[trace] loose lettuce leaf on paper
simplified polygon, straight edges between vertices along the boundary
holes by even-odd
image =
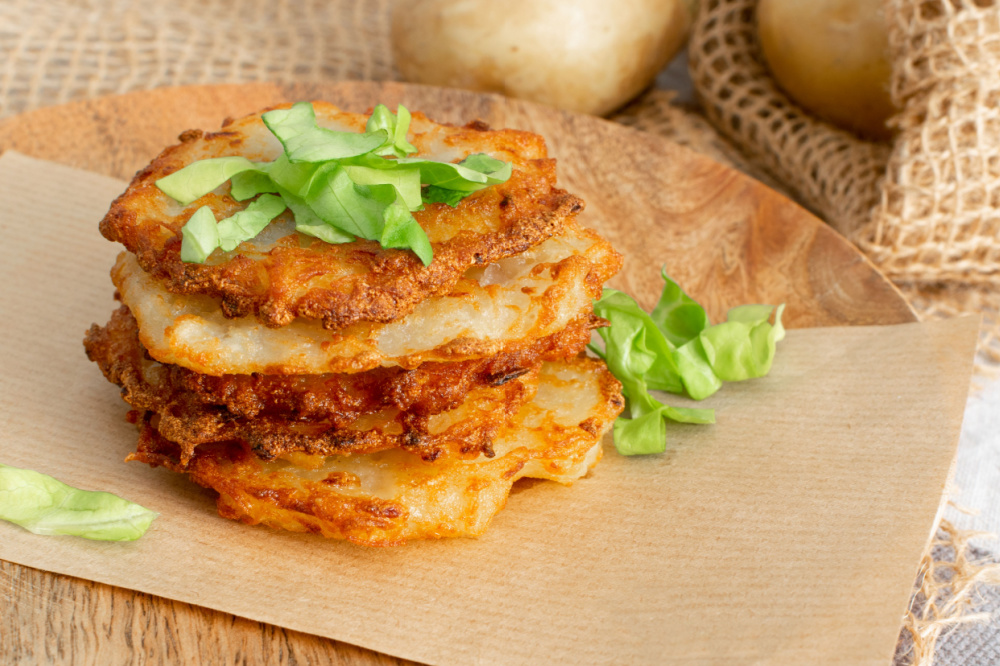
[[[30,470],[0,464],[0,519],[17,524],[31,532],[42,535],[65,535],[78,536],[94,540],[117,541],[129,541],[137,539],[145,533],[157,514],[141,506],[106,492],[80,490],[67,485],[49,476]]]
[[[615,446],[621,454],[630,455],[664,452],[666,444],[665,419],[687,423],[714,423],[714,410],[672,407],[663,404],[650,395],[649,390],[660,390],[701,400],[715,393],[725,381],[737,381],[764,376],[769,372],[778,343],[785,335],[781,320],[783,306],[755,305],[740,306],[729,311],[726,322],[711,326],[703,308],[687,295],[663,271],[664,289],[652,313],[645,313],[632,298],[616,290],[606,289],[594,306],[595,314],[609,320],[611,326],[597,330],[606,344],[603,350],[591,346],[622,384],[630,418],[620,418],[614,425]],[[775,322],[769,323],[773,312]]]
[[[666,273],[665,269],[661,269],[661,277],[665,283],[660,297],[650,316],[656,326],[673,345],[678,346],[685,344],[695,337],[709,326],[708,316],[703,307],[688,296]]]
[[[633,378],[639,379],[650,388],[678,393],[684,389],[676,362],[676,357],[668,340],[663,336],[650,316],[628,295],[613,289],[605,289],[601,299],[594,304],[595,314],[610,320],[611,326],[597,330],[605,342],[607,353],[605,360],[613,373],[625,384]]]

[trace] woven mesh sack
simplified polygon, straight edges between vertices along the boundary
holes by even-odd
[[[992,0],[890,0],[887,4],[890,49],[893,65],[892,94],[901,112],[894,121],[900,131],[890,158],[881,199],[870,223],[863,228],[855,239],[887,275],[897,280],[928,282],[950,281],[996,284],[1000,277],[1000,5]]]
[[[611,117],[615,121],[628,126],[658,135],[709,157],[716,161],[744,172],[787,196],[792,196],[785,186],[745,157],[739,148],[726,138],[720,135],[698,110],[675,103],[676,95],[674,91],[652,88]]]
[[[125,0],[4,0],[0,1],[0,117],[69,101],[164,86],[265,81],[282,82],[312,82],[357,79],[380,80],[396,78],[388,36],[391,0],[340,1],[336,0],[178,0],[140,3]]]
[[[765,170],[797,198],[861,248],[897,285],[924,317],[931,318],[970,312],[984,314],[979,371],[996,371],[988,364],[1000,362],[1000,8],[997,0],[886,0],[886,13],[893,69],[892,94],[897,107],[903,109],[894,122],[899,131],[892,145],[867,142],[817,119],[789,99],[775,84],[761,56],[756,36],[755,15],[756,0],[703,0],[689,46],[692,79],[707,118],[748,157],[754,168]]]
[[[703,0],[694,26],[689,48],[691,76],[706,115],[716,128],[740,147],[754,163],[788,188],[798,200],[816,212],[843,235],[851,238],[869,219],[871,210],[879,199],[879,180],[884,173],[889,151],[888,145],[867,142],[815,118],[792,101],[776,86],[761,57],[756,36],[755,13],[756,0]]]

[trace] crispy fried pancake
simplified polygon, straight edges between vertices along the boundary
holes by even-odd
[[[583,201],[555,187],[555,161],[547,159],[544,141],[539,135],[513,130],[489,130],[477,122],[461,128],[433,123],[420,113],[413,113],[410,138],[422,156],[441,161],[456,161],[472,153],[483,152],[514,164],[513,176],[504,184],[493,186],[467,197],[455,209],[443,204],[429,204],[413,214],[433,245],[434,261],[426,268],[411,251],[385,249],[370,240],[334,246],[296,233],[288,211],[254,239],[229,252],[216,251],[205,265],[180,261],[181,228],[199,207],[209,205],[219,220],[245,207],[249,202],[236,202],[229,194],[228,184],[184,207],[157,189],[155,181],[199,159],[239,154],[255,161],[273,161],[281,152],[280,143],[264,126],[259,113],[226,123],[218,133],[191,131],[181,135],[181,144],[169,148],[135,176],[127,191],[114,202],[99,228],[106,238],[123,243],[142,267],[175,294],[203,294],[217,299],[223,314],[231,318],[255,315],[268,326],[285,326],[298,317],[319,319],[328,330],[339,330],[357,321],[389,323],[400,318],[429,296],[448,294],[467,269],[519,254],[561,231],[567,217],[583,209]],[[320,126],[339,130],[363,132],[367,116],[343,112],[328,103],[313,103]]]
[[[250,419],[231,419],[217,411],[188,404],[175,405],[173,410],[162,410],[151,422],[161,435],[181,446],[180,460],[183,465],[193,456],[197,447],[213,442],[237,441],[246,444],[259,457],[266,460],[296,452],[322,456],[371,453],[398,447],[432,462],[442,456],[473,458],[482,455],[493,457],[492,439],[534,392],[538,373],[536,369],[500,387],[475,389],[454,409],[427,417],[418,417],[391,409],[364,415],[342,427],[327,420],[292,419],[286,416],[267,414]]]
[[[384,546],[400,544],[410,539],[480,535],[505,503],[512,484],[523,476],[569,483],[585,475],[601,456],[600,440],[624,405],[619,384],[601,363],[584,357],[571,360],[544,364],[535,400],[525,405],[494,442],[495,457],[466,461],[446,457],[430,463],[399,449],[366,455],[322,457],[291,454],[288,459],[264,462],[239,443],[211,444],[199,448],[187,466],[180,464],[178,447],[160,436],[148,421],[144,422],[137,452],[129,458],[190,474],[198,484],[217,490],[220,515],[244,522],[347,539],[359,544]]]
[[[155,413],[159,432],[181,446],[181,461],[186,463],[198,445],[213,441],[241,440],[259,456],[268,459],[293,451],[325,455],[372,452],[398,446],[432,461],[441,455],[490,456],[493,435],[534,392],[541,360],[569,357],[583,351],[593,325],[588,317],[518,353],[455,364],[428,363],[415,370],[378,369],[364,373],[321,375],[268,375],[209,377],[149,359],[138,338],[136,323],[125,306],[116,311],[106,327],[92,326],[84,342],[89,359],[97,363],[108,380],[122,388],[122,398],[135,409]]]
[[[594,233],[569,223],[564,233],[535,246],[523,254],[468,271],[449,294],[424,300],[405,318],[388,324],[358,323],[335,333],[324,329],[318,322],[300,318],[280,329],[267,328],[254,318],[226,319],[219,310],[218,301],[207,296],[173,294],[140,268],[134,256],[123,252],[111,273],[122,300],[138,321],[141,341],[151,356],[160,362],[179,365],[203,374],[316,374],[364,371],[379,367],[414,368],[425,362],[456,362],[520,351],[570,325],[578,316],[591,314],[591,301],[600,296],[602,284],[621,267],[621,258],[608,243]]]
[[[115,311],[106,327],[92,325],[83,343],[89,359],[97,363],[108,380],[122,388],[125,400],[136,409],[160,412],[181,401],[225,411],[228,418],[253,418],[262,414],[284,414],[296,419],[328,419],[345,425],[364,415],[394,409],[424,418],[457,407],[471,390],[501,386],[538,366],[544,361],[574,356],[583,350],[590,339],[590,331],[605,321],[591,315],[580,316],[568,327],[521,350],[457,363],[426,363],[414,369],[380,368],[362,373],[335,373],[319,375],[225,375],[218,377],[200,374],[179,366],[159,363],[149,358],[139,340],[136,321],[125,306]]]

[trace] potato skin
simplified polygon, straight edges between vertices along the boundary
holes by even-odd
[[[895,111],[889,93],[891,67],[887,59],[888,41],[882,3],[868,0],[760,0],[756,10],[760,45],[765,59],[779,86],[796,102],[815,115],[833,124],[872,139],[885,139],[892,135],[885,123]]]
[[[615,110],[642,91],[685,42],[692,19],[692,3],[686,0],[507,0],[417,0],[397,4],[392,23],[392,40],[396,65],[406,81],[497,93],[546,104],[574,112],[603,115]]]

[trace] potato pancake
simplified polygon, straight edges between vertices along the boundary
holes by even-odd
[[[185,465],[198,446],[217,441],[238,441],[245,444],[259,457],[266,460],[295,451],[316,455],[368,453],[398,447],[432,461],[443,455],[468,457],[493,456],[492,443],[494,436],[535,392],[541,360],[467,391],[453,407],[430,415],[404,411],[392,405],[366,401],[360,391],[379,380],[360,374],[330,377],[326,396],[322,380],[305,376],[263,377],[273,399],[270,405],[244,416],[207,400],[219,400],[212,393],[200,394],[177,386],[177,375],[194,375],[189,371],[163,365],[147,357],[136,335],[134,321],[123,307],[104,330],[94,326],[84,343],[90,360],[97,362],[108,379],[122,387],[122,398],[139,412],[149,412],[159,433],[180,447],[180,462]],[[340,409],[291,411],[283,408],[287,403],[308,406],[310,401],[339,404]],[[281,393],[282,384],[292,394],[302,391],[295,399]],[[387,374],[376,369],[375,375]]]
[[[435,123],[415,112],[408,137],[420,156],[439,161],[456,161],[478,152],[514,164],[510,180],[465,197],[455,208],[436,202],[413,214],[433,245],[434,261],[426,267],[411,251],[386,249],[371,240],[334,245],[296,233],[290,212],[285,212],[257,237],[228,252],[217,250],[204,265],[180,260],[181,228],[198,208],[209,205],[219,220],[245,208],[250,202],[238,202],[229,195],[229,183],[183,207],[154,185],[159,179],[201,159],[239,155],[254,161],[270,161],[282,154],[282,146],[261,121],[261,112],[224,124],[220,132],[189,131],[181,135],[181,143],[167,149],[133,179],[126,192],[115,201],[99,227],[106,238],[121,243],[137,257],[138,264],[173,294],[202,294],[216,299],[221,313],[227,317],[255,316],[270,328],[287,325],[298,317],[318,320],[329,330],[340,330],[356,322],[391,322],[404,316],[429,296],[448,294],[468,268],[490,264],[521,253],[562,231],[565,221],[583,208],[582,200],[555,187],[555,161],[547,158],[544,140],[539,135],[513,130],[490,130],[478,122],[459,128]],[[314,102],[318,125],[329,129],[364,132],[367,115],[343,112],[331,104]]]
[[[129,459],[188,473],[195,482],[217,491],[220,516],[291,531],[310,532],[372,546],[397,545],[411,539],[482,535],[494,515],[503,507],[514,481],[525,476],[569,483],[584,476],[601,456],[601,439],[623,407],[620,385],[601,362],[581,357],[543,365],[535,400],[523,405],[509,426],[494,440],[494,458],[482,457],[472,461],[449,458],[429,462],[399,449],[364,455],[323,457],[294,454],[269,462],[259,459],[246,446],[236,443],[215,443],[199,447],[186,467],[180,461],[178,447],[160,436],[148,419],[143,424],[138,449]]]
[[[167,291],[160,282],[141,269],[134,255],[122,253],[111,274],[122,300],[138,321],[141,341],[153,359],[209,375],[242,374],[316,374],[364,371],[379,367],[414,368],[425,362],[458,362],[523,349],[563,329],[580,316],[590,314],[592,300],[600,296],[602,285],[621,266],[621,256],[594,232],[569,224],[565,232],[513,257],[468,271],[448,295],[428,298],[402,319],[386,324],[361,322],[336,332],[324,329],[319,322],[301,318],[282,328],[270,329],[251,316],[232,320],[224,316],[217,300],[203,295],[180,295]]]
[[[224,122],[220,132],[188,131],[136,176],[99,225],[104,236],[125,246],[110,273],[121,305],[106,326],[93,325],[83,340],[86,352],[131,407],[127,419],[139,427],[138,449],[127,459],[170,468],[217,492],[220,516],[379,547],[418,539],[482,535],[519,478],[530,477],[568,484],[586,475],[602,456],[602,438],[624,406],[620,384],[601,361],[583,355],[593,330],[608,323],[594,315],[593,304],[623,259],[601,236],[577,224],[583,201],[556,187],[556,166],[539,135],[513,130],[493,131],[478,121],[462,127],[438,124],[415,112],[407,130],[406,113],[376,106],[368,133],[368,118],[319,102],[301,104],[266,118],[289,152],[256,114]],[[161,184],[176,200],[159,189],[156,181],[201,160],[215,158]],[[389,161],[412,153],[415,146],[420,168]],[[235,171],[243,176],[204,192]]]
[[[423,418],[456,408],[471,390],[501,386],[540,366],[542,361],[572,357],[583,351],[590,339],[591,330],[604,322],[591,314],[578,317],[568,327],[515,352],[454,363],[426,363],[414,369],[380,368],[361,373],[335,373],[316,375],[229,374],[218,377],[200,374],[179,366],[160,363],[150,358],[139,340],[137,323],[125,306],[120,307],[104,327],[93,325],[83,341],[88,358],[98,364],[107,379],[122,388],[125,401],[138,410],[160,412],[181,404],[212,409],[230,419],[251,419],[264,414],[283,414],[295,419],[331,421],[343,426],[365,415],[372,415],[392,409]]]
[[[295,419],[285,415],[264,414],[251,419],[231,419],[214,410],[176,404],[172,410],[162,409],[151,422],[160,434],[181,447],[180,461],[185,464],[193,455],[196,447],[213,442],[237,441],[246,445],[260,458],[266,460],[296,452],[320,456],[365,454],[398,447],[431,462],[442,456],[472,458],[482,455],[493,458],[493,438],[524,402],[532,397],[537,384],[538,369],[534,369],[500,387],[476,389],[468,394],[463,402],[453,409],[427,417],[419,417],[392,409],[365,415],[342,426],[323,419]]]

